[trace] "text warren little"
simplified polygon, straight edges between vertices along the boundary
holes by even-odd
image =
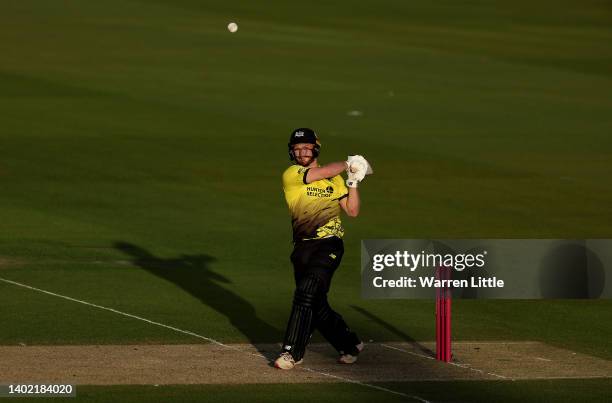
[[[398,279],[390,280],[379,277],[375,277],[373,280],[374,287],[379,288],[415,288],[419,287],[426,288],[500,288],[504,287],[504,281],[495,277],[473,277],[468,280],[467,279],[455,280],[441,280],[434,277],[418,277],[418,283],[416,278],[402,277]]]

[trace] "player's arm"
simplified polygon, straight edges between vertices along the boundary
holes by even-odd
[[[360,199],[358,189],[357,187],[348,187],[348,196],[340,199],[340,205],[346,214],[351,217],[357,217],[360,211]]]
[[[308,170],[304,179],[304,183],[309,183],[326,178],[331,178],[345,171],[347,167],[346,162],[333,162],[328,164],[321,167],[315,167],[308,169]]]

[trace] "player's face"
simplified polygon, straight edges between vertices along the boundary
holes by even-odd
[[[304,143],[300,143],[293,146],[293,150],[295,155],[296,161],[299,165],[306,166],[310,165],[314,159],[313,149],[315,148],[314,144]]]

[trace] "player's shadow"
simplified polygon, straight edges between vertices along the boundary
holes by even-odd
[[[408,342],[423,353],[428,355],[435,358],[436,354],[432,350],[419,343],[413,338],[409,335],[391,324],[385,321],[381,318],[365,309],[355,305],[351,305],[352,308],[380,326],[386,329],[400,338],[401,342],[402,341]]]
[[[204,304],[210,307],[228,318],[231,324],[238,330],[266,357],[272,358],[278,351],[267,351],[258,344],[272,339],[276,340],[280,339],[280,331],[257,316],[255,308],[246,300],[237,294],[222,285],[232,283],[228,278],[210,269],[209,264],[215,261],[214,257],[205,254],[193,255],[182,255],[176,258],[161,258],[155,256],[143,248],[127,242],[115,242],[114,247],[130,256],[132,263],[156,276],[174,284],[198,299]]]

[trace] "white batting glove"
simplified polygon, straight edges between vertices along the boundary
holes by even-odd
[[[347,173],[355,173],[357,178],[361,181],[367,175],[373,174],[373,170],[368,162],[363,156],[359,155],[355,155],[353,156],[349,156],[346,162],[347,166]]]
[[[358,181],[362,181],[366,175],[367,169],[367,164],[360,160],[354,160],[349,167],[349,169],[355,176]]]
[[[363,180],[365,176],[374,173],[370,165],[364,157],[360,155],[352,155],[354,156],[349,156],[346,162],[347,166],[347,170],[348,178],[346,182],[348,187],[357,187],[358,183]]]
[[[352,163],[356,161],[361,160],[362,156],[358,155],[349,155],[346,162],[347,166],[347,174],[349,171],[350,167]]]
[[[349,171],[348,174],[348,178],[346,181],[346,183],[347,187],[352,188],[357,188],[360,181],[357,178],[355,174]]]
[[[370,164],[369,163],[363,156],[359,155],[353,155],[349,156],[346,162],[349,168],[351,164],[355,162],[359,162],[361,164],[365,164],[366,168],[366,173],[364,174],[368,175],[373,174],[373,170]]]

